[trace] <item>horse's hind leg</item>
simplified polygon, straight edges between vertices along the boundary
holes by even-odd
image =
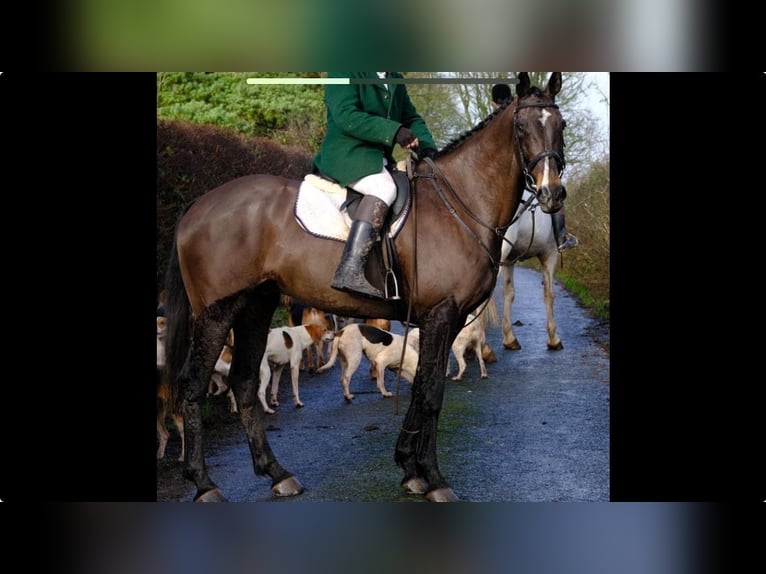
[[[423,319],[420,331],[420,352],[417,370],[412,389],[412,398],[397,441],[395,456],[396,463],[403,468],[405,475],[401,484],[409,493],[425,493],[427,500],[437,502],[458,501],[457,497],[439,470],[436,453],[437,427],[445,390],[445,374],[451,344],[464,323],[465,317],[459,318],[454,300],[446,300],[432,309]]]
[[[514,278],[514,265],[505,265],[502,270],[503,284],[503,317],[502,322],[503,344],[504,348],[511,350],[517,350],[521,349],[521,345],[513,332],[511,320],[511,310],[513,301],[515,297]]]
[[[233,303],[213,305],[201,313],[195,322],[192,342],[185,364],[178,377],[182,401],[183,425],[179,432],[184,433],[184,476],[195,482],[197,488],[196,501],[226,501],[208,474],[205,465],[203,445],[202,402],[206,398],[209,381],[229,331],[233,309],[228,309]]]
[[[261,360],[265,351],[271,318],[279,302],[279,292],[273,284],[265,284],[250,295],[246,306],[234,321],[235,347],[229,378],[229,382],[237,400],[241,422],[247,435],[255,475],[268,475],[272,480],[272,492],[278,496],[290,496],[302,493],[303,488],[299,481],[279,464],[268,442],[265,431],[265,412],[257,396],[260,380],[260,372]]]

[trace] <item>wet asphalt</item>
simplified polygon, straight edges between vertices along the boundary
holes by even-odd
[[[504,350],[500,324],[488,327],[487,338],[498,359],[487,365],[489,378],[480,380],[478,361],[470,361],[461,382],[446,381],[446,394],[439,425],[437,452],[440,468],[462,502],[500,502],[609,501],[609,423],[610,403],[608,333],[574,298],[556,282],[554,314],[564,349],[555,352],[547,349],[541,273],[532,269],[519,267],[515,270],[516,296],[511,316],[522,350]],[[300,395],[306,407],[296,410],[291,401],[289,374],[285,369],[280,386],[280,404],[277,414],[269,415],[268,438],[279,462],[298,477],[306,491],[298,497],[278,498],[271,495],[269,478],[254,476],[245,434],[238,425],[209,443],[206,460],[209,474],[229,501],[267,501],[290,504],[313,501],[336,502],[425,502],[422,496],[408,495],[398,486],[403,474],[393,461],[394,447],[410,396],[410,384],[401,379],[398,397],[382,398],[369,374],[368,364],[365,358],[351,381],[351,390],[356,396],[352,404],[346,404],[340,387],[340,364],[319,375],[301,372]],[[191,501],[196,491],[192,483],[169,496],[158,485],[158,501]],[[502,285],[499,279],[493,295],[502,314]],[[395,372],[386,374],[387,389],[397,391]],[[402,326],[395,322],[391,330],[402,333]],[[601,328],[601,339],[592,335]]]

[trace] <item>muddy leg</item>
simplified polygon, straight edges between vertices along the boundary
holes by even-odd
[[[184,453],[184,476],[197,485],[196,501],[226,501],[209,476],[205,464],[203,443],[202,402],[206,398],[209,381],[219,354],[228,333],[229,326],[220,317],[220,310],[208,308],[196,319],[193,339],[186,362],[178,377],[179,387],[181,391],[183,423],[182,431],[185,438],[182,452]]]
[[[456,501],[457,497],[439,470],[436,453],[436,446],[438,419],[443,403],[445,376],[450,347],[462,324],[453,301],[447,300],[434,308],[424,319],[420,332],[420,355],[416,376],[412,388],[412,399],[396,445],[395,462],[404,469],[403,487],[413,493],[425,493],[429,501]]]

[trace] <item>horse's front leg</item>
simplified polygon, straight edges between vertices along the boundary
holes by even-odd
[[[503,297],[503,317],[502,322],[503,344],[504,348],[511,350],[520,350],[521,346],[512,329],[511,316],[512,305],[515,297],[514,278],[514,265],[504,265],[502,269]]]
[[[443,402],[448,355],[451,344],[459,329],[460,321],[453,301],[446,301],[433,309],[423,321],[421,331],[419,363],[412,388],[412,399],[396,444],[395,462],[403,468],[405,474],[401,484],[409,493],[426,494],[428,501],[439,502],[458,501],[457,497],[439,470],[436,453],[438,421]]]
[[[554,271],[558,261],[558,252],[554,250],[553,254],[545,261],[543,261],[543,294],[546,310],[547,348],[550,350],[559,350],[563,349],[563,344],[557,333],[556,324],[554,320],[554,308],[553,279]]]

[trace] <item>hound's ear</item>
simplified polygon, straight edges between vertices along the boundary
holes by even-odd
[[[549,80],[546,90],[551,97],[553,97],[558,94],[561,88],[562,84],[562,76],[561,72],[553,72]]]
[[[529,74],[526,72],[517,73],[518,82],[516,86],[516,91],[519,98],[524,97],[528,92],[530,87],[530,83]]]
[[[294,345],[293,339],[292,338],[288,332],[282,331],[283,338],[285,346],[288,349],[292,349]]]

